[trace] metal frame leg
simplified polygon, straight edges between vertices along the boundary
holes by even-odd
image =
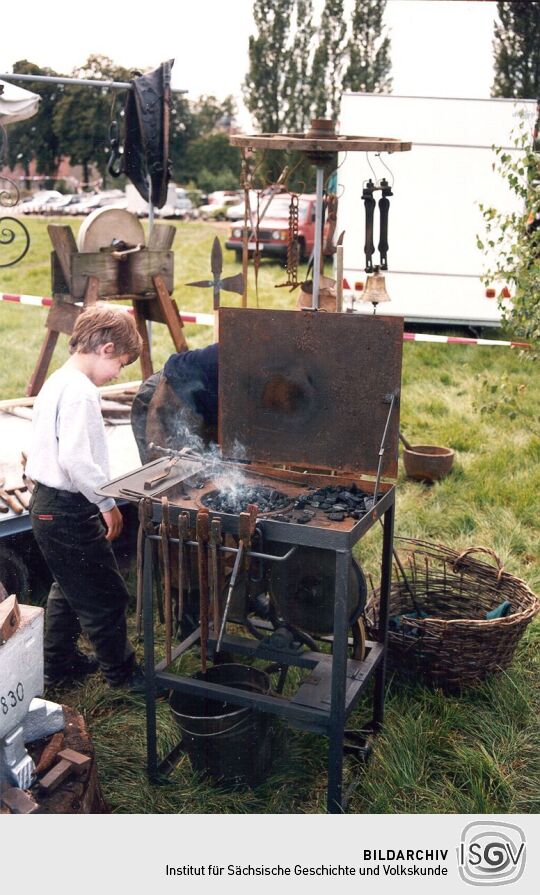
[[[345,713],[346,680],[348,653],[348,594],[351,559],[351,550],[336,552],[336,581],[334,615],[334,632],[332,662],[331,704],[329,726],[328,780],[327,801],[327,809],[329,813],[343,813],[343,757]]]
[[[389,607],[392,567],[392,553],[395,506],[393,502],[384,515],[384,522],[383,545],[381,567],[381,582],[379,620],[379,639],[384,648],[383,656],[376,671],[373,708],[373,731],[378,731],[383,723],[384,715],[385,682],[388,630]]]
[[[152,778],[157,774],[156,702],[154,642],[153,593],[153,555],[152,542],[145,534],[144,539],[143,597],[143,625],[146,691],[145,695],[146,709],[147,763],[148,775]]]

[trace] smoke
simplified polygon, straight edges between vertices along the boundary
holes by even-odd
[[[233,501],[237,500],[246,484],[246,475],[240,464],[247,461],[246,449],[238,440],[234,441],[229,458],[224,459],[220,446],[214,442],[207,442],[200,433],[202,429],[200,418],[188,408],[184,407],[175,417],[171,433],[167,441],[167,446],[175,450],[186,450],[203,464],[202,476],[206,479],[213,479],[216,483],[216,487],[224,494]]]

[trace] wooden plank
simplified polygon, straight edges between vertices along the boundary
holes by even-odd
[[[153,294],[155,291],[154,278],[157,274],[162,278],[165,288],[171,293],[174,287],[173,271],[174,267],[174,254],[170,252],[152,251],[141,250],[143,251],[126,256],[125,261],[120,263],[127,265],[127,277],[126,292],[138,295]]]
[[[140,357],[140,361],[143,381],[153,374],[153,367],[149,340],[145,317],[143,311],[138,302],[133,303],[135,321],[137,328],[142,340],[142,347]]]
[[[151,234],[150,234],[147,247],[149,251],[163,251],[167,252],[171,250],[176,234],[176,228],[172,224],[154,224]]]
[[[95,276],[92,275],[88,276],[84,294],[84,299],[83,303],[85,308],[96,304],[100,294],[100,284],[99,279]]]
[[[45,380],[53,353],[57,342],[59,333],[53,330],[48,329],[43,343],[40,352],[37,362],[26,390],[26,395],[31,396],[37,395],[41,388]]]
[[[59,787],[68,776],[73,772],[74,768],[71,762],[64,759],[61,759],[53,768],[43,776],[39,782],[40,789],[48,793],[52,792]]]
[[[58,758],[69,762],[72,764],[73,770],[76,774],[82,774],[91,765],[92,761],[91,756],[86,755],[70,748],[66,748],[59,752],[58,753]]]
[[[64,280],[68,287],[67,292],[71,291],[70,287],[72,271],[72,259],[78,252],[75,238],[70,226],[66,225],[50,224],[47,228],[50,239],[57,256],[59,265],[63,275]],[[60,289],[57,291],[64,291]]]
[[[177,307],[175,302],[173,302],[162,278],[159,274],[152,277],[157,295],[157,300],[160,306],[177,352],[182,352],[188,350],[188,346],[183,333],[183,324]]]
[[[72,263],[71,293],[76,300],[82,299],[85,293],[88,277],[92,276],[97,278],[99,283],[98,293],[100,298],[115,297],[122,293],[118,285],[118,265],[126,262],[120,262],[106,252],[98,253],[80,253],[73,256]]]
[[[47,327],[55,332],[69,335],[73,332],[73,328],[78,317],[82,311],[82,308],[76,305],[59,300],[55,297],[53,306],[50,309],[47,320]]]
[[[15,632],[19,626],[21,614],[18,602],[15,595],[11,595],[0,604],[0,644],[5,643]]]
[[[5,807],[13,814],[29,814],[38,812],[38,805],[29,793],[16,787],[11,787],[3,790],[1,794],[0,800]]]
[[[51,261],[51,274],[52,292],[55,293],[68,296],[73,301],[70,295],[70,281],[65,278],[57,253],[53,250],[50,255]]]

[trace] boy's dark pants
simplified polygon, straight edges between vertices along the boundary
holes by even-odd
[[[33,534],[54,578],[48,599],[44,642],[45,670],[54,674],[68,669],[75,653],[77,639],[81,629],[93,645],[102,672],[111,684],[117,683],[129,676],[134,664],[134,652],[127,638],[125,611],[129,597],[110,544],[105,538],[106,530],[97,507],[81,494],[59,490],[37,483],[32,497],[30,514]]]

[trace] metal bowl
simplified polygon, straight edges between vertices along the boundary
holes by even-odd
[[[403,458],[407,476],[414,479],[432,482],[444,478],[450,471],[453,465],[454,457],[454,451],[446,447],[431,445],[412,445],[410,449],[403,448]]]

